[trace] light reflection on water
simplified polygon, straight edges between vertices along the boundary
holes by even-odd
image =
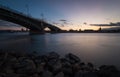
[[[36,51],[40,53],[38,54],[44,54],[48,52],[54,51],[59,53],[59,54],[63,55],[67,53],[73,53],[78,56],[83,60],[81,61],[92,62],[97,65],[107,64],[111,64],[116,65],[120,68],[120,62],[119,64],[120,56],[119,57],[120,53],[119,47],[120,49],[120,42],[119,44],[120,39],[120,35],[119,33],[115,34],[109,33],[110,34],[104,33],[68,33],[54,34],[36,35],[32,35],[17,33],[13,33],[15,34],[10,34],[4,35],[0,34],[0,37],[3,37],[1,38],[0,39],[0,49],[2,49],[12,51],[25,51],[29,52]]]

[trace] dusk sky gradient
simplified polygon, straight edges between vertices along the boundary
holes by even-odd
[[[98,27],[90,26],[88,25],[91,24],[109,24],[111,22],[120,22],[120,0],[0,0],[0,4],[11,8],[21,12],[25,14],[28,14],[35,18],[41,19],[41,14],[45,15],[44,16],[44,19],[48,22],[53,24],[53,23],[60,27],[64,29],[72,29],[70,28],[77,29],[98,29]],[[59,20],[64,20],[62,19],[67,20],[64,22]],[[29,9],[29,11],[26,10]],[[87,24],[84,24],[85,23]]]

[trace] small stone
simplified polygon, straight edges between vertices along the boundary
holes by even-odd
[[[81,68],[79,64],[77,63],[73,65],[72,66],[73,72],[76,72],[80,70]]]
[[[0,72],[0,75],[1,77],[5,77],[6,75],[6,73]]]
[[[39,57],[42,62],[47,62],[48,61],[48,57],[45,55],[43,55]]]
[[[87,65],[92,68],[95,66],[93,64],[89,62]]]
[[[42,63],[38,65],[36,69],[37,69],[37,73],[40,73],[44,71],[45,63]]]
[[[47,55],[48,59],[58,59],[59,57],[59,55],[58,54],[54,52],[51,52]]]
[[[73,74],[72,68],[68,67],[64,67],[63,66],[62,71],[64,74],[64,75],[68,76],[72,76]]]
[[[52,66],[59,60],[55,59],[52,59],[48,61],[47,64],[51,66]]]
[[[9,73],[11,74],[6,74],[5,77],[20,77],[20,75],[15,73]]]
[[[53,59],[49,60],[46,64],[49,70],[51,71],[55,71],[61,68],[62,66],[62,65],[59,59]]]
[[[4,68],[5,65],[3,65],[6,61],[8,58],[8,52],[3,52],[5,53],[1,52],[0,57],[0,66],[2,66],[2,64]]]
[[[61,69],[62,67],[62,65],[60,61],[57,61],[56,64],[53,65],[53,68],[57,70],[57,69]]]
[[[88,72],[82,71],[78,71],[75,75],[75,77],[98,77],[97,73],[95,72]]]
[[[93,72],[88,72],[84,73],[83,77],[98,77],[97,73]]]
[[[92,63],[88,63],[86,66],[86,70],[90,71],[92,71],[90,72],[95,71],[94,66]]]
[[[55,77],[64,77],[64,73],[63,72],[59,72],[56,76],[55,74]]]
[[[18,63],[19,62],[16,57],[12,57],[14,58],[8,59],[8,61],[6,63],[7,66],[12,66],[10,67],[15,68],[17,62]]]
[[[67,60],[64,58],[62,58],[61,61],[63,67],[71,67],[71,63]]]
[[[42,75],[42,77],[53,77],[52,73],[50,71],[46,70],[45,70]]]
[[[38,74],[34,74],[30,77],[40,77]]]
[[[83,77],[83,75],[81,71],[79,71],[75,73],[74,77]]]
[[[42,58],[36,58],[34,61],[36,65],[38,65],[42,63],[43,62],[45,62],[40,59]]]
[[[7,74],[12,73],[14,73],[14,70],[10,68],[5,68]]]
[[[98,73],[100,76],[104,76],[108,77],[111,76],[115,76],[119,74],[120,73],[116,67],[112,65],[103,65],[99,68],[100,70],[99,69]]]

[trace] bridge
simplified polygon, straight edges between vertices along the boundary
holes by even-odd
[[[30,33],[32,34],[36,33],[34,34],[39,33],[44,33],[45,31],[44,30],[45,28],[49,28],[51,31],[52,32],[61,32],[62,30],[61,29],[57,27],[42,20],[34,18],[30,16],[24,14],[17,11],[4,6],[1,6],[0,4],[0,19],[14,23],[18,24],[27,28],[30,29]]]

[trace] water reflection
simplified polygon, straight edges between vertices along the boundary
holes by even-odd
[[[30,51],[35,51],[40,53],[41,54],[46,52],[47,49],[48,51],[47,47],[48,49],[49,38],[46,37],[46,35],[33,35],[30,37],[30,41],[31,45],[30,43],[31,47],[30,45]],[[40,40],[41,40],[41,41],[40,42]]]

